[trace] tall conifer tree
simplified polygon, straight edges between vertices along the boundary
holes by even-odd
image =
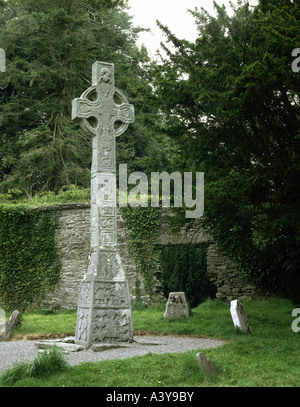
[[[164,116],[164,132],[176,142],[181,152],[181,167],[187,171],[205,171],[205,221],[211,233],[221,248],[238,263],[242,274],[269,291],[291,296],[299,301],[300,267],[299,249],[300,245],[300,102],[300,74],[292,71],[292,49],[299,47],[300,33],[300,4],[294,1],[261,0],[253,10],[247,4],[239,2],[231,18],[224,9],[216,4],[217,17],[210,16],[205,10],[197,10],[193,12],[199,35],[194,44],[175,37],[166,26],[159,24],[173,48],[163,46],[167,55],[156,68],[156,91]]]
[[[136,126],[120,141],[122,148],[118,149],[120,159],[132,160],[143,147],[140,116],[144,107],[140,96],[141,90],[146,93],[150,91],[142,64],[148,61],[146,50],[137,48],[136,41],[139,29],[133,28],[130,17],[126,12],[126,1],[118,0],[10,0],[0,2],[0,46],[6,50],[7,60],[7,73],[0,76],[0,182],[0,188],[3,193],[9,188],[18,188],[30,196],[40,190],[50,190],[56,192],[64,185],[74,184],[89,187],[89,173],[91,157],[91,141],[71,119],[71,103],[73,98],[78,97],[87,88],[91,81],[91,66],[97,60],[112,62],[116,67],[116,86],[122,88],[135,106],[137,114]]]

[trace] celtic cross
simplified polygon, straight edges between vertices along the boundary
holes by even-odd
[[[101,212],[108,211],[107,207],[116,208],[116,150],[115,139],[125,131],[130,123],[134,122],[134,107],[128,103],[126,97],[114,86],[114,65],[102,62],[94,62],[92,69],[92,86],[85,91],[80,98],[73,99],[72,108],[72,119],[79,118],[83,119],[82,128],[87,132],[93,135],[93,149],[91,173],[91,193],[92,217],[91,240],[92,248],[116,245],[116,231],[112,229],[112,221],[116,226],[116,215],[114,220],[110,218],[110,231],[103,227],[104,218],[101,220]],[[115,124],[122,124],[116,129]],[[102,211],[97,211],[100,206]],[[101,230],[99,235],[99,224]]]
[[[92,85],[79,98],[75,98],[72,103],[72,119],[82,119],[81,125],[84,130],[93,136],[92,145],[91,188],[91,248],[88,268],[81,285],[78,306],[75,342],[89,346],[96,343],[103,342],[113,343],[132,340],[133,332],[133,326],[131,310],[131,304],[128,285],[117,248],[117,220],[116,197],[116,148],[115,139],[125,131],[130,123],[134,123],[134,108],[128,102],[122,92],[115,88],[114,79],[114,65],[109,63],[95,62],[92,68]]]

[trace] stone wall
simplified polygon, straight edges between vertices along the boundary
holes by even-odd
[[[52,209],[57,210],[58,216],[58,227],[56,235],[57,243],[61,264],[60,280],[53,293],[49,294],[45,300],[45,307],[63,309],[69,309],[76,308],[77,301],[79,296],[79,286],[88,264],[88,258],[90,242],[90,209],[89,205],[60,205]]]
[[[53,208],[58,214],[58,228],[56,237],[61,263],[61,267],[60,280],[53,293],[50,293],[45,300],[44,305],[51,308],[66,309],[76,308],[79,294],[80,283],[87,269],[90,245],[90,205],[75,204],[73,205],[60,205]],[[129,282],[131,297],[135,296],[136,267],[134,261],[128,253],[128,241],[124,223],[118,213],[118,246],[124,269],[127,278]],[[143,291],[143,283],[141,280],[141,288]]]
[[[59,205],[53,209],[57,211],[59,218],[59,224],[57,232],[57,244],[61,261],[61,271],[60,280],[54,291],[45,298],[45,307],[56,309],[76,309],[80,283],[87,268],[90,242],[90,205],[75,204],[73,205]],[[201,220],[197,219],[185,226],[175,233],[171,233],[168,217],[173,215],[168,211],[162,209],[159,245],[190,244],[207,244],[207,260],[208,272],[213,282],[217,287],[218,291],[216,297],[229,300],[248,297],[254,295],[254,289],[239,279],[235,265],[230,260],[219,254],[217,248],[209,235],[205,233],[201,225]],[[118,244],[124,270],[129,283],[131,296],[135,298],[135,289],[136,279],[140,280],[140,288],[143,296],[143,280],[137,275],[135,263],[128,251],[128,239],[124,223],[120,215],[118,215]],[[159,292],[159,282],[156,288]]]
[[[207,244],[207,270],[212,282],[216,285],[217,289],[216,298],[227,300],[240,299],[242,300],[250,297],[254,295],[255,291],[254,287],[246,283],[240,279],[236,266],[230,259],[219,253],[217,246],[215,245],[211,236],[204,231],[201,218],[192,221],[175,233],[170,233],[170,223],[167,218],[174,215],[169,211],[163,210],[161,219],[160,244],[164,245],[187,244],[199,244],[203,243]]]
[[[235,264],[231,260],[219,253],[216,244],[209,244],[207,251],[207,270],[212,282],[216,285],[218,291],[216,295],[217,298],[231,301],[235,299],[243,300],[251,297],[254,295],[255,291],[254,287],[246,283],[240,279]]]

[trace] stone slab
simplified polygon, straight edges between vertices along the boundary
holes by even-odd
[[[21,321],[22,315],[18,310],[15,310],[11,315],[5,326],[5,330],[1,336],[0,338],[0,342],[3,341],[5,341],[8,335],[13,329],[15,327],[19,325]]]
[[[212,375],[216,373],[213,365],[210,359],[206,357],[204,353],[202,352],[200,352],[196,354],[196,358],[200,367],[202,368],[205,374]]]
[[[66,343],[62,342],[62,340],[48,340],[43,341],[38,341],[34,343],[37,348],[42,349],[50,349],[54,346],[56,346],[62,348],[64,351],[69,352],[77,352],[85,349],[85,347],[80,345],[76,345],[71,343]]]
[[[129,346],[128,344],[118,343],[112,344],[114,343],[102,343],[100,344],[95,344],[90,348],[95,352],[100,352],[113,349],[126,348],[130,347]]]
[[[238,300],[232,300],[231,303],[230,310],[233,322],[235,327],[239,329],[243,332],[247,334],[252,334],[252,330],[251,330],[246,312],[244,305]]]
[[[144,339],[135,339],[134,342],[139,345],[146,346],[151,346],[166,345],[166,343],[157,341],[150,340]]]
[[[66,337],[62,339],[62,342],[65,343],[74,343],[75,339],[75,337],[73,336],[69,336],[71,337]]]

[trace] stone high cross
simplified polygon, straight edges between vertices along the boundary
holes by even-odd
[[[114,65],[98,61],[93,64],[92,71],[92,86],[85,91],[80,98],[73,99],[72,106],[72,119],[82,119],[81,125],[84,130],[93,136],[92,145],[91,188],[91,244],[88,269],[82,281],[78,303],[75,342],[87,346],[99,343],[111,343],[131,341],[133,336],[133,323],[129,288],[117,248],[117,215],[116,192],[116,152],[115,139],[125,131],[130,123],[134,123],[134,108],[128,102],[125,96],[114,86]]]

